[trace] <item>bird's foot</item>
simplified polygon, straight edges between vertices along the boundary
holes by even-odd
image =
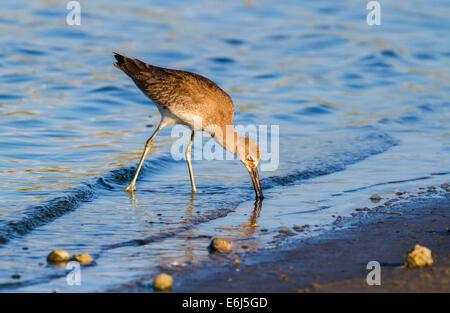
[[[130,184],[125,190],[126,192],[133,193],[136,189],[135,185],[134,184]]]
[[[252,227],[256,228],[260,226],[255,222],[253,221],[249,221],[241,226],[246,227]]]

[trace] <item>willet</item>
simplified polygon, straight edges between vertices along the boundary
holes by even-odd
[[[190,141],[186,150],[186,157],[193,193],[197,192],[191,163],[191,152],[195,131],[206,131],[225,149],[237,156],[247,168],[253,184],[257,198],[263,198],[257,167],[260,159],[260,153],[258,145],[252,140],[237,133],[233,125],[234,106],[230,96],[212,81],[200,75],[185,71],[163,68],[147,64],[137,59],[133,59],[119,54],[113,53],[116,59],[115,66],[127,74],[144,94],[155,103],[161,115],[161,120],[155,131],[147,141],[137,169],[133,179],[126,189],[129,193],[136,190],[135,184],[143,163],[152,145],[154,138],[161,129],[169,125],[181,124],[187,127],[192,131]]]

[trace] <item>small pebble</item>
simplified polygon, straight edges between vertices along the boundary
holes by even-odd
[[[229,241],[222,238],[213,238],[213,239],[210,244],[209,247],[210,252],[215,253],[215,252],[222,253],[226,253],[230,251],[232,247],[232,243]]]
[[[303,232],[304,231],[304,227],[298,226],[299,225],[295,225],[294,224],[293,229],[298,232]]]
[[[13,279],[20,279],[21,276],[18,274],[14,274],[10,277]]]
[[[401,212],[395,212],[391,211],[387,211],[383,213],[386,213],[384,214],[397,215],[401,216],[404,214]]]
[[[410,268],[427,267],[432,265],[433,263],[432,255],[431,254],[431,250],[423,246],[416,244],[414,248],[408,253],[406,263],[406,267]]]
[[[447,191],[448,191],[449,187],[450,187],[449,183],[443,183],[441,186],[441,188]]]
[[[318,288],[319,286],[319,284],[317,282],[313,282],[309,285],[313,288]]]
[[[235,265],[236,266],[241,264],[241,260],[239,258],[235,258],[233,261],[233,265]]]
[[[163,273],[156,277],[153,283],[153,288],[158,291],[167,291],[172,289],[173,283],[173,277],[167,274]]]
[[[287,227],[283,227],[280,229],[279,230],[280,235],[289,236],[295,235],[295,233],[294,233]]]
[[[381,200],[381,196],[377,194],[373,194],[370,198],[371,201],[376,202],[380,201]]]
[[[93,260],[93,259],[90,255],[86,253],[87,254],[77,254],[73,256],[74,260],[80,263],[81,264],[87,264],[92,262]]]
[[[53,250],[47,257],[47,261],[50,262],[65,262],[70,260],[70,255],[67,251],[63,250]]]
[[[279,277],[280,281],[288,281],[288,278],[286,274],[281,273],[280,275],[279,273]]]

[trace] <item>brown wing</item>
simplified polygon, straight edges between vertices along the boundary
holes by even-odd
[[[179,88],[179,78],[176,77],[172,71],[162,68],[150,65],[136,59],[132,59],[122,55],[115,53],[116,62],[113,64],[120,69],[130,77],[144,94],[159,105],[165,107],[170,102],[171,94],[173,95],[175,90]]]

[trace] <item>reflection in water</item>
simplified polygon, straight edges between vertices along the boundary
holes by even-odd
[[[194,238],[195,234],[194,230],[191,227],[186,233],[185,245],[184,252],[184,256],[185,260],[191,263],[196,263],[194,251],[195,247],[195,243],[190,240],[190,238]],[[194,203],[195,193],[192,192],[190,196],[189,202],[185,213],[188,219],[193,217]]]
[[[261,210],[263,199],[256,199],[254,204],[254,208],[251,216],[249,220],[245,225],[245,226],[253,228],[254,227],[258,227],[257,220],[261,212]]]
[[[247,244],[251,244],[255,246],[259,243],[255,240],[255,236],[259,230],[259,226],[257,223],[257,221],[260,215],[262,206],[262,201],[263,203],[264,199],[256,199],[254,203],[254,207],[252,213],[248,222],[244,224],[241,228],[243,232],[238,237],[243,238],[251,241],[247,241]]]

